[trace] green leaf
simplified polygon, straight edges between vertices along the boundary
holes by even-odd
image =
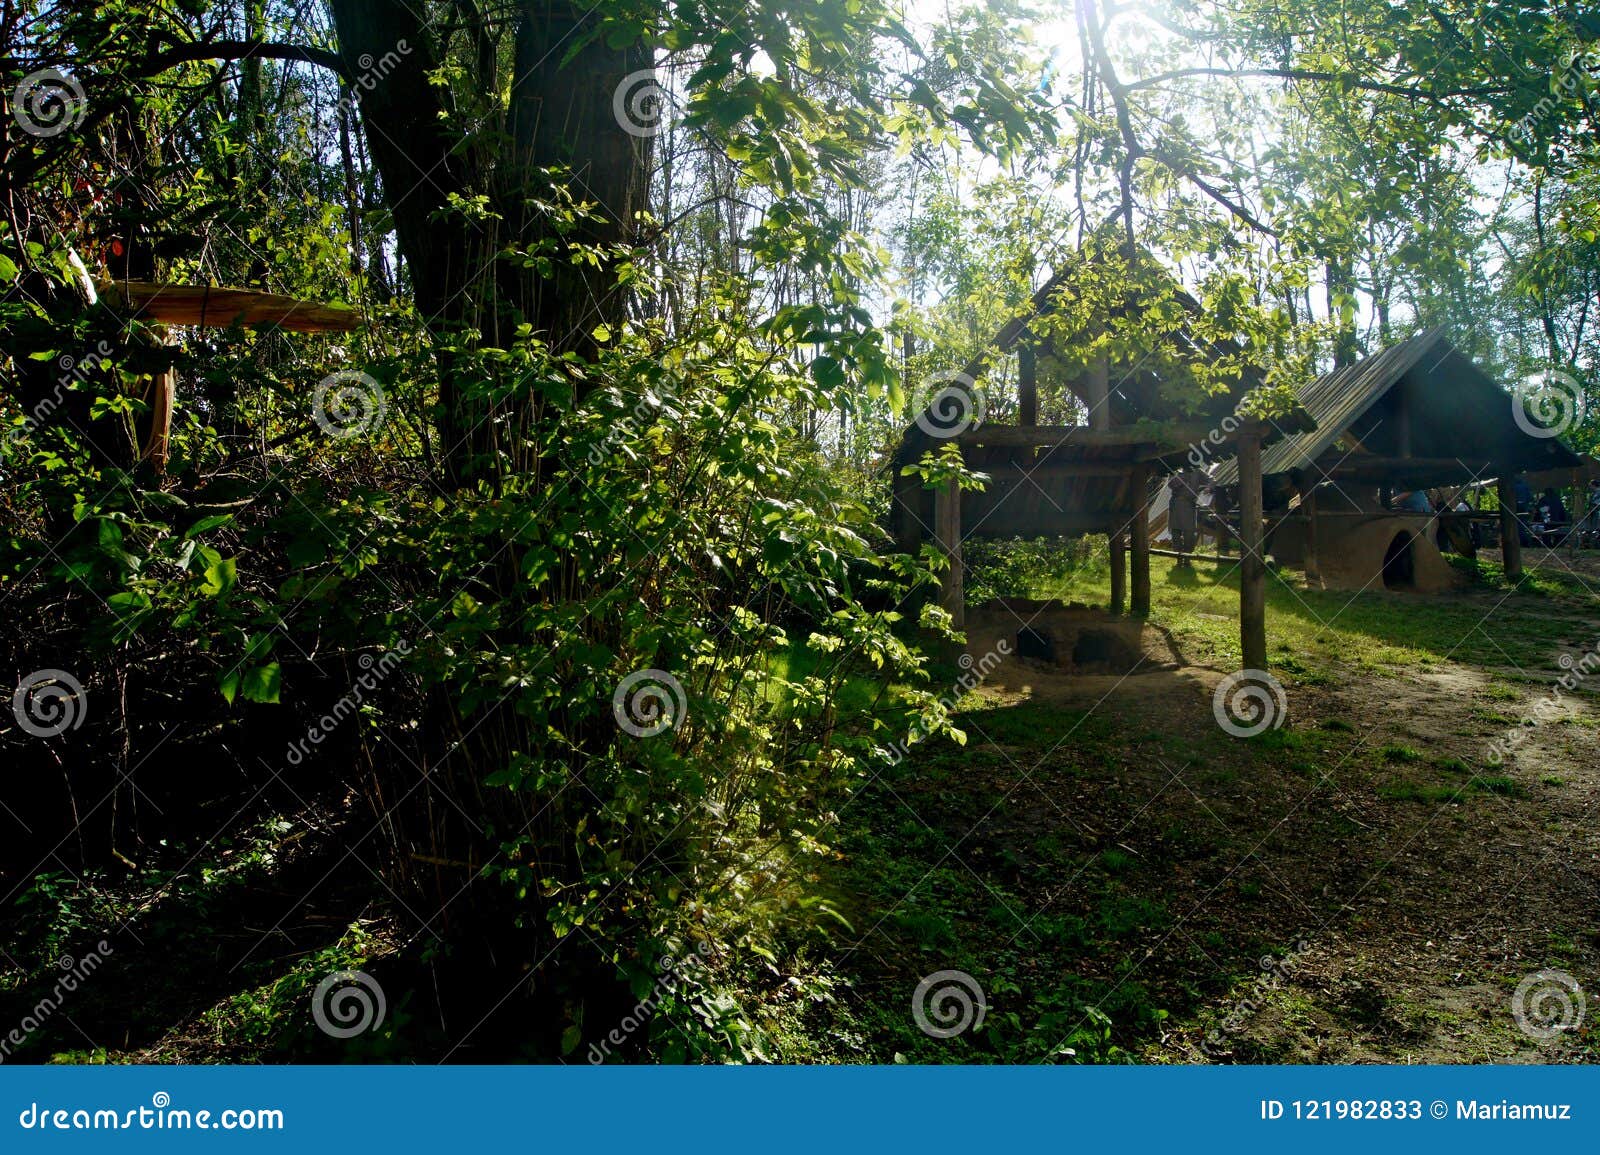
[[[237,564],[235,559],[219,559],[206,567],[204,574],[205,580],[202,586],[202,592],[213,597],[217,597],[232,589],[237,580]]]
[[[239,691],[245,699],[253,702],[275,704],[280,701],[281,675],[281,666],[274,662],[257,667],[245,672],[239,682]]]

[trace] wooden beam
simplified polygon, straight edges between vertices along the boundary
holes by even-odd
[[[1318,525],[1317,492],[1314,486],[1303,495],[1302,503],[1307,519],[1305,574],[1308,584],[1320,586],[1321,582],[1318,552]]]
[[[1130,480],[1135,510],[1130,528],[1131,542],[1131,608],[1134,615],[1148,616],[1151,606],[1149,503],[1149,466],[1139,465],[1131,475]]]
[[[1153,450],[1158,453],[1185,450],[1212,431],[1205,423],[1187,423],[1135,424],[1103,429],[1086,426],[1039,425],[1033,426],[989,425],[976,426],[961,433],[955,440],[961,445],[1057,447],[1061,448]]]
[[[135,312],[141,319],[170,325],[226,328],[237,324],[247,328],[274,325],[284,329],[303,332],[352,331],[360,325],[360,315],[352,309],[303,301],[284,296],[236,288],[164,285],[151,282],[121,281],[100,286],[100,294],[108,303]]]
[[[1091,428],[1100,431],[1110,430],[1112,423],[1112,416],[1109,398],[1109,368],[1107,359],[1103,356],[1096,359],[1091,366],[1087,386],[1088,419]]]
[[[961,493],[958,480],[952,479],[935,490],[934,528],[937,542],[949,563],[941,584],[940,604],[951,616],[956,629],[964,628],[964,578],[961,545]]]
[[[175,401],[176,370],[170,367],[166,371],[139,376],[135,385],[138,392],[137,398],[147,408],[134,422],[134,434],[138,450],[138,463],[148,466],[157,477],[165,473],[169,455],[172,418]],[[166,342],[166,334],[161,326],[150,326],[146,336],[151,343],[159,347]]]
[[[163,372],[144,379],[147,383],[145,400],[149,407],[149,430],[140,457],[141,462],[149,465],[156,475],[165,474],[169,456],[171,424],[175,398],[176,368],[170,368]]]
[[[1503,475],[1497,479],[1497,493],[1499,498],[1502,553],[1505,575],[1508,581],[1518,581],[1523,576],[1523,563],[1515,496],[1513,475],[1503,470]]]
[[[1586,514],[1586,497],[1579,471],[1575,469],[1571,475],[1571,484],[1574,491],[1571,506],[1571,531],[1568,536],[1569,558],[1575,558],[1583,536],[1584,521]]]
[[[1019,425],[1027,427],[1037,426],[1038,418],[1037,363],[1037,351],[1032,342],[1025,341],[1018,346],[1018,359]]]
[[[1267,645],[1265,623],[1265,564],[1263,556],[1263,505],[1260,439],[1253,425],[1240,436],[1238,460],[1240,480],[1239,486],[1241,561],[1240,623],[1243,669],[1266,671]]]
[[[1126,588],[1127,584],[1126,549],[1122,530],[1118,527],[1108,535],[1111,571],[1110,600],[1109,613],[1116,615],[1124,614],[1126,607]]]

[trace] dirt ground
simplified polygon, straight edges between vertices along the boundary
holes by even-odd
[[[1534,677],[1509,682],[1496,671],[1446,661],[1424,671],[1289,681],[1285,730],[1182,765],[1182,744],[1153,759],[1131,758],[1115,767],[1116,790],[1092,794],[1103,839],[1154,864],[1177,918],[1135,968],[1156,985],[1197,987],[1208,962],[1232,977],[1221,997],[1207,996],[1172,1018],[1140,1057],[1155,1062],[1593,1062],[1595,1020],[1600,1014],[1600,696],[1580,689],[1544,707],[1537,727],[1518,727],[1551,692]],[[1222,673],[1186,664],[1168,635],[1146,628],[1146,663],[1130,676],[1074,676],[1043,661],[1009,657],[984,683],[995,708],[1044,703],[1149,722],[1152,733],[1205,735],[1216,731],[1211,699]],[[1226,849],[1189,863],[1169,845],[1173,823],[1205,826]],[[1277,944],[1252,977],[1209,946],[1243,938]],[[1008,631],[1008,611],[979,612],[969,624],[969,654],[982,654]],[[1541,1037],[1518,1028],[1512,996],[1526,978],[1532,1023],[1563,1021],[1572,1026]],[[1570,993],[1534,976],[1546,970],[1572,975],[1593,1002],[1582,1024]],[[1488,754],[1491,743],[1518,729],[1523,735],[1500,766]],[[1022,763],[1038,752],[1012,744],[1007,755]],[[1086,800],[1081,790],[1061,801],[1081,814]]]

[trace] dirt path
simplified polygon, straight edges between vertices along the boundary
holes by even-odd
[[[1079,815],[1090,805],[1101,841],[1137,855],[1174,912],[1134,970],[1159,990],[1213,990],[1175,1012],[1141,1054],[1147,1061],[1374,1062],[1547,1062],[1595,1060],[1600,998],[1600,695],[1584,689],[1555,698],[1538,680],[1445,662],[1423,672],[1340,672],[1288,686],[1289,728],[1257,739],[1216,741],[1210,699],[1221,673],[1184,665],[1155,638],[1148,647],[1153,672],[1126,676],[1070,676],[1045,662],[1011,658],[992,672],[983,690],[996,709],[1058,706],[1115,718],[1134,756],[1116,765],[1109,789],[1055,782],[1056,801]],[[1197,856],[1171,846],[1173,826],[1202,830],[1210,848]],[[990,648],[1004,627],[979,619],[969,651]],[[1261,965],[1240,968],[1239,943],[1270,943]],[[1014,742],[1004,746],[1006,757],[1024,766],[1042,752]],[[1535,1031],[1523,1030],[1513,1012],[1514,993],[1526,979],[1525,1016]],[[1590,1004],[1582,1024],[1578,996],[1545,971],[1572,976]],[[1549,697],[1537,727],[1517,726]],[[1501,766],[1488,757],[1497,739],[1508,752]],[[1540,1032],[1544,1021],[1564,1021],[1575,1029]]]

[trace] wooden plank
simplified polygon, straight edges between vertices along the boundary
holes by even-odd
[[[1238,459],[1240,482],[1239,486],[1241,559],[1240,625],[1243,669],[1266,671],[1267,647],[1265,623],[1265,565],[1263,555],[1263,505],[1260,440],[1253,428],[1240,436]]]
[[[157,476],[165,473],[169,455],[170,435],[175,396],[176,370],[171,368],[163,372],[144,379],[147,383],[145,401],[150,407],[149,417],[150,427],[140,457],[141,462],[148,464]]]
[[[1318,551],[1318,524],[1317,493],[1314,485],[1303,497],[1302,504],[1307,520],[1305,575],[1309,584],[1321,585]]]
[[[1108,534],[1111,570],[1110,602],[1109,613],[1119,615],[1125,612],[1127,579],[1126,560],[1126,550],[1123,533],[1119,528]]]
[[[1027,427],[1037,426],[1038,421],[1037,354],[1034,344],[1025,341],[1018,346],[1019,398],[1019,425]]]
[[[1098,450],[1124,448],[1134,450],[1145,448],[1173,451],[1187,448],[1211,433],[1211,427],[1200,423],[1142,423],[1101,430],[1086,426],[1038,425],[1034,426],[980,425],[963,432],[955,439],[961,445],[1054,447],[1063,450],[1077,448]]]
[[[1522,551],[1515,505],[1515,496],[1512,476],[1507,473],[1497,479],[1497,492],[1500,504],[1500,518],[1502,555],[1506,579],[1512,581],[1519,580],[1523,573]]]
[[[99,287],[107,302],[134,311],[141,319],[170,325],[226,328],[236,324],[248,328],[272,325],[298,332],[352,331],[360,325],[360,315],[352,309],[297,300],[291,297],[236,288],[164,285],[150,282],[121,281]]]
[[[1131,547],[1131,608],[1134,615],[1148,616],[1151,606],[1149,495],[1149,467],[1140,465],[1130,475],[1130,486],[1135,507],[1130,527]]]
[[[1109,398],[1109,368],[1107,359],[1103,355],[1094,361],[1090,368],[1087,391],[1088,417],[1091,428],[1100,431],[1110,430],[1112,423],[1112,416]]]

